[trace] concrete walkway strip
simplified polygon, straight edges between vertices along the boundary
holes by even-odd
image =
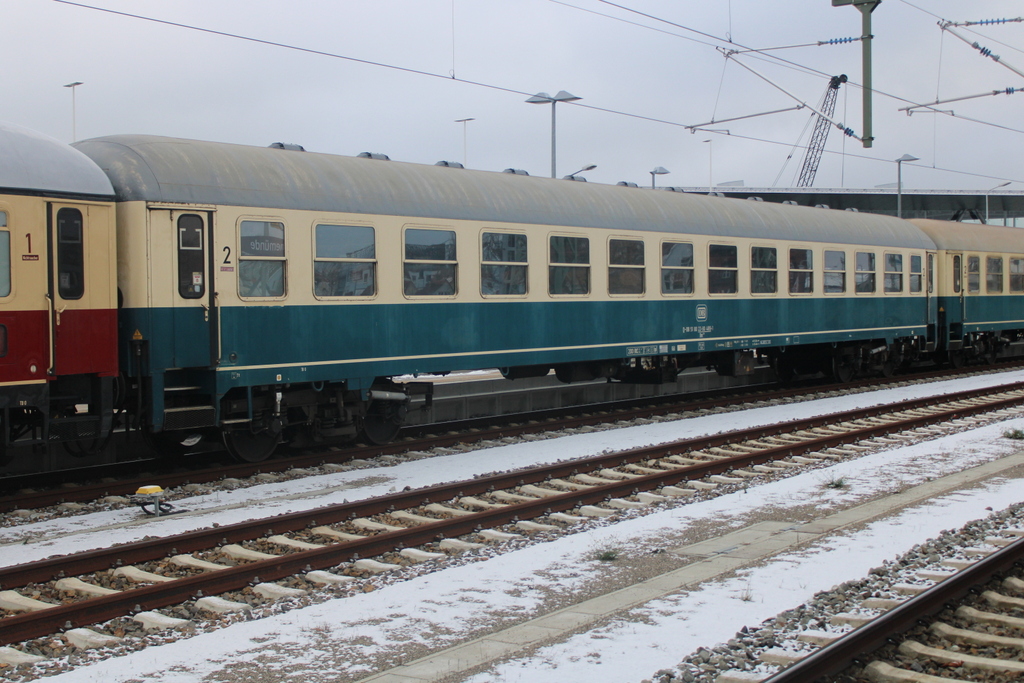
[[[562,638],[574,630],[632,608],[694,586],[796,546],[816,541],[842,528],[865,523],[885,516],[900,509],[999,474],[1007,470],[1024,465],[1024,451],[968,470],[936,479],[889,496],[885,496],[808,523],[761,522],[718,539],[713,539],[674,550],[677,554],[693,556],[695,561],[685,566],[628,587],[602,595],[456,646],[436,652],[404,665],[364,677],[360,683],[426,683],[472,669],[550,640]],[[1021,667],[1024,672],[1024,662],[1010,662]],[[1020,600],[999,596],[1004,600]]]

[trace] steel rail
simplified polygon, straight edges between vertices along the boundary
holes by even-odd
[[[1024,536],[972,565],[960,571],[907,601],[767,679],[761,683],[807,683],[842,671],[861,658],[885,645],[895,635],[902,633],[919,624],[922,618],[930,616],[940,611],[949,603],[959,599],[998,574],[1024,562]]]
[[[471,533],[483,527],[499,525],[600,502],[756,464],[984,412],[1024,404],[1024,395],[951,409],[767,449],[741,456],[729,457],[506,506],[468,516],[462,516],[305,551],[301,551],[162,584],[131,589],[115,595],[86,599],[32,613],[0,619],[0,644],[8,644],[128,614],[139,609],[154,609],[189,600],[199,591],[207,594],[240,589],[260,581],[274,580],[313,569],[325,569],[345,562],[439,539]],[[938,396],[774,425],[631,450],[624,452],[392,494],[379,498],[199,531],[0,569],[0,588],[7,589],[61,578],[69,567],[80,575],[178,554],[215,548],[220,545],[378,514],[529,483],[541,483],[549,478],[571,476],[585,470],[623,465],[685,451],[777,435],[936,404]],[[942,397],[944,402],[956,402],[976,397],[977,391]]]

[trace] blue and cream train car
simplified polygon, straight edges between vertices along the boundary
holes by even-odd
[[[604,377],[624,381],[666,382],[690,364],[709,365],[728,375],[750,372],[757,354],[769,358],[781,372],[827,370],[845,379],[869,367],[886,371],[926,353],[954,350],[943,324],[957,323],[935,289],[946,250],[928,229],[891,217],[322,154],[147,136],[112,136],[75,144],[109,176],[117,197],[121,367],[141,390],[134,399],[150,431],[173,442],[205,427],[221,431],[230,450],[247,460],[264,458],[280,440],[296,442],[362,430],[375,440],[388,439],[401,422],[406,390],[389,379],[398,375],[499,366],[510,379],[555,371],[564,382]],[[1005,319],[1020,319],[1020,299],[1009,288]]]
[[[935,242],[937,250],[935,257],[939,264],[938,303],[937,320],[945,338],[940,341],[951,364],[958,365],[975,358],[992,360],[1002,345],[1019,337],[1024,324],[1024,233],[1020,229],[1001,226],[967,225],[942,221],[916,219],[911,221]]]

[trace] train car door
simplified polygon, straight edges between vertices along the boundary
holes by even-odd
[[[962,348],[963,334],[963,324],[965,317],[966,298],[965,293],[966,288],[964,280],[965,268],[963,253],[950,253],[946,255],[950,271],[952,292],[947,291],[946,303],[946,324],[948,331],[948,349],[953,350],[958,350]]]
[[[114,299],[113,246],[109,207],[84,204],[51,203],[48,215],[49,269],[48,296],[51,357],[48,372],[51,376],[83,374],[115,374],[117,369],[116,348],[116,303]]]
[[[209,246],[212,240],[213,211],[171,211],[172,232],[174,236],[173,259],[173,308],[174,366],[179,368],[198,367],[212,367],[219,362],[219,349],[217,327],[216,295],[213,283],[212,255]]]
[[[925,288],[928,352],[932,351],[936,348],[937,336],[937,325],[942,326],[938,321],[938,306],[936,294],[936,252],[927,252],[925,270]]]

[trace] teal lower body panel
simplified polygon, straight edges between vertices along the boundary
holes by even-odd
[[[635,356],[677,354],[914,336],[926,334],[926,301],[922,298],[846,298],[728,299],[653,301],[621,300],[596,302],[588,301],[375,304],[353,305],[230,307],[221,309],[221,361],[218,371],[218,387],[347,379],[364,382],[379,376],[608,359]]]

